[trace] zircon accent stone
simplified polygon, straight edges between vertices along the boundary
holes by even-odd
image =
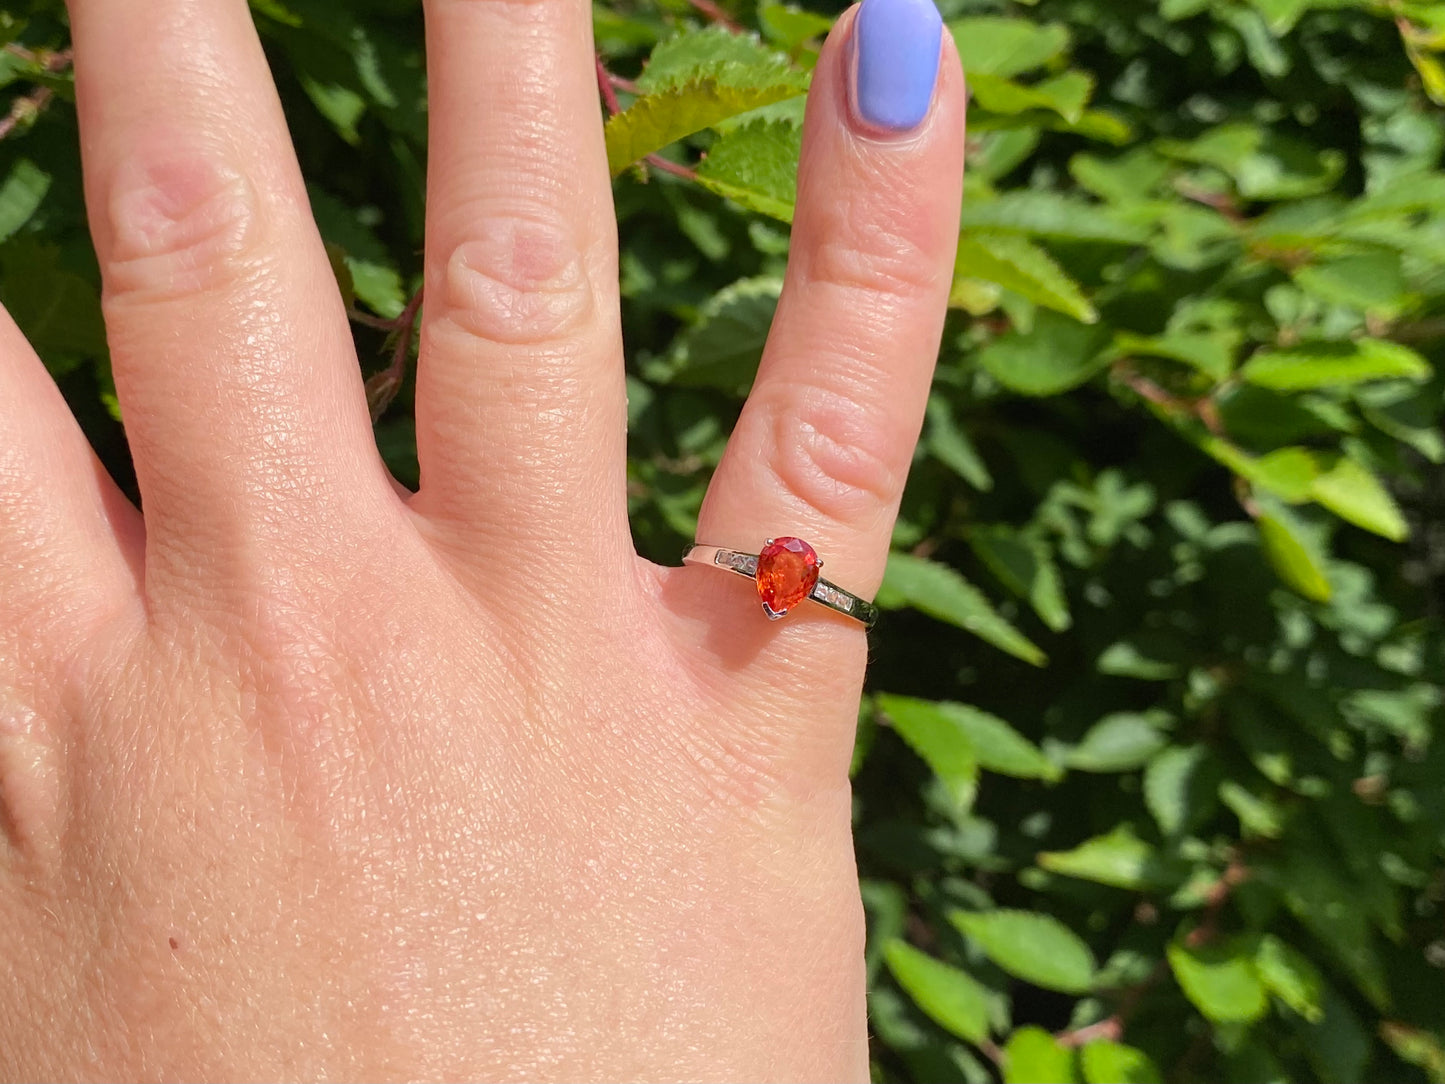
[[[759,596],[769,617],[781,616],[794,606],[808,597],[818,582],[820,562],[814,549],[807,543],[795,537],[783,537],[771,540],[758,556],[755,579]]]

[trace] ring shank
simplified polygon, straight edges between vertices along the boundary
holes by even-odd
[[[684,550],[682,558],[684,564],[703,565],[720,568],[755,581],[757,570],[758,555],[745,553],[721,547],[692,543]],[[874,625],[878,616],[877,606],[820,577],[809,594],[810,599],[830,609],[860,621],[869,629]]]

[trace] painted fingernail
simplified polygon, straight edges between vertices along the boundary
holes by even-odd
[[[932,0],[863,0],[854,27],[856,74],[854,101],[857,113],[865,123],[899,133],[916,127],[928,113],[939,67],[942,20]]]

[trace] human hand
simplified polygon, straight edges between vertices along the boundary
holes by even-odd
[[[859,625],[811,604],[770,624],[747,583],[710,570],[657,568],[633,553],[625,505],[625,401],[613,217],[595,86],[588,6],[575,0],[433,0],[426,7],[431,84],[426,283],[417,397],[420,492],[396,488],[376,453],[351,336],[245,4],[237,0],[71,0],[88,209],[100,263],[114,372],[145,510],[144,521],[102,473],[45,369],[6,317],[0,325],[0,1076],[7,1078],[859,1078],[867,1075],[861,915],[852,855],[847,770],[867,644]],[[953,47],[927,0],[871,0],[836,25],[813,80],[788,281],[756,384],[702,509],[699,540],[754,552],[772,535],[802,535],[820,551],[831,580],[868,598],[878,585],[937,350],[958,225],[965,90]]]

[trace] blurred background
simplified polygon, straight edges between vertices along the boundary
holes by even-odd
[[[868,917],[873,1073],[880,1082],[1445,1081],[1445,443],[1440,424],[1445,386],[1445,5],[1395,0],[946,0],[940,5],[969,73],[972,101],[964,229],[935,386],[883,590],[854,762],[858,856]],[[786,263],[804,91],[821,41],[841,8],[738,0],[600,0],[594,5],[599,91],[616,185],[630,406],[630,504],[639,550],[675,564],[756,365]],[[422,235],[426,123],[421,11],[417,0],[252,0],[354,328],[383,453],[398,478],[415,485],[411,368]],[[108,367],[96,265],[84,221],[65,11],[54,0],[7,0],[0,12],[0,298],[37,347],[111,472],[136,495]]]

